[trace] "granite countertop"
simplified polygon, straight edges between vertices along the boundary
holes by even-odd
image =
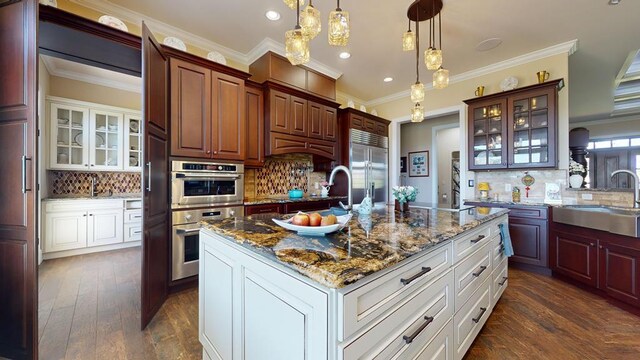
[[[502,201],[489,200],[471,199],[465,199],[463,203],[482,204],[486,204],[487,206],[494,205],[511,205],[534,206],[553,206],[555,205],[545,203],[541,201],[526,201],[522,202]]]
[[[388,268],[411,256],[443,243],[464,232],[507,213],[507,209],[491,209],[487,215],[480,215],[473,209],[461,212],[454,212],[431,209],[413,209],[404,213],[394,212],[392,208],[386,207],[375,211],[369,216],[358,218],[355,214],[347,227],[340,232],[324,237],[301,236],[278,226],[271,220],[274,214],[257,215],[200,222],[203,229],[222,236],[279,265],[290,268],[324,286],[331,288],[341,288],[357,281],[368,275]]]
[[[244,205],[251,205],[274,204],[290,203],[301,202],[320,201],[333,200],[345,200],[348,198],[345,196],[330,196],[326,197],[316,196],[306,196],[299,198],[292,199],[285,195],[281,196],[277,196],[258,198],[245,198]]]
[[[43,199],[43,201],[49,201],[72,200],[106,200],[115,199],[113,200],[122,199],[142,199],[142,193],[118,193],[110,196],[100,195],[92,197],[87,194],[78,194],[58,195],[54,195]]]

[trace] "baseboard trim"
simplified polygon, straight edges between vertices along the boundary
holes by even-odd
[[[47,253],[43,253],[43,260],[49,260],[59,258],[81,255],[99,252],[109,251],[128,248],[134,247],[141,246],[141,241],[132,241],[123,243],[113,244],[93,247],[53,252]]]

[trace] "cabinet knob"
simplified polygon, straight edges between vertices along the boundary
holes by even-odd
[[[591,247],[595,247],[595,244],[594,243],[590,243],[590,245]]]
[[[601,249],[605,248],[601,245],[598,247]]]
[[[219,152],[215,151],[212,153],[216,154]]]
[[[208,150],[207,149],[206,154],[210,154],[212,152]]]

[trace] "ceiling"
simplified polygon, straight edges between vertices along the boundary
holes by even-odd
[[[575,39],[579,40],[578,51],[570,57],[570,115],[573,121],[582,121],[609,117],[613,107],[614,82],[629,53],[640,48],[640,20],[640,0],[623,0],[616,6],[608,5],[608,0],[545,0],[529,1],[497,0],[444,0],[443,18],[443,48],[445,59],[444,66],[450,70],[452,76]],[[406,10],[411,1],[363,1],[343,0],[340,6],[351,14],[351,38],[347,49],[352,55],[351,59],[342,60],[337,56],[344,49],[328,46],[326,39],[326,17],[335,6],[335,1],[316,0],[314,4],[322,13],[324,31],[310,43],[312,59],[344,73],[337,83],[341,91],[366,101],[373,100],[406,90],[415,80],[415,53],[401,52],[401,35],[407,28]],[[285,31],[293,27],[295,23],[294,13],[280,0],[243,1],[193,0],[176,5],[173,0],[109,0],[100,3],[123,7],[216,43],[244,54],[249,53],[267,37],[282,43]],[[490,51],[479,52],[474,49],[478,43],[493,36],[503,39],[502,45]],[[264,17],[265,10],[277,10],[283,15],[279,21],[271,22]],[[431,75],[421,62],[421,80],[427,83]],[[395,80],[387,84],[381,80],[389,75]],[[92,3],[92,0],[71,0],[80,3]],[[420,48],[425,47],[424,29]]]

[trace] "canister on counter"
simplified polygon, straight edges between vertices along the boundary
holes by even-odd
[[[521,201],[521,196],[520,189],[516,186],[514,186],[512,192],[512,200],[513,202],[518,203]]]
[[[488,182],[482,182],[478,183],[478,189],[481,201],[482,200],[488,200],[489,198],[489,193],[490,187]]]

